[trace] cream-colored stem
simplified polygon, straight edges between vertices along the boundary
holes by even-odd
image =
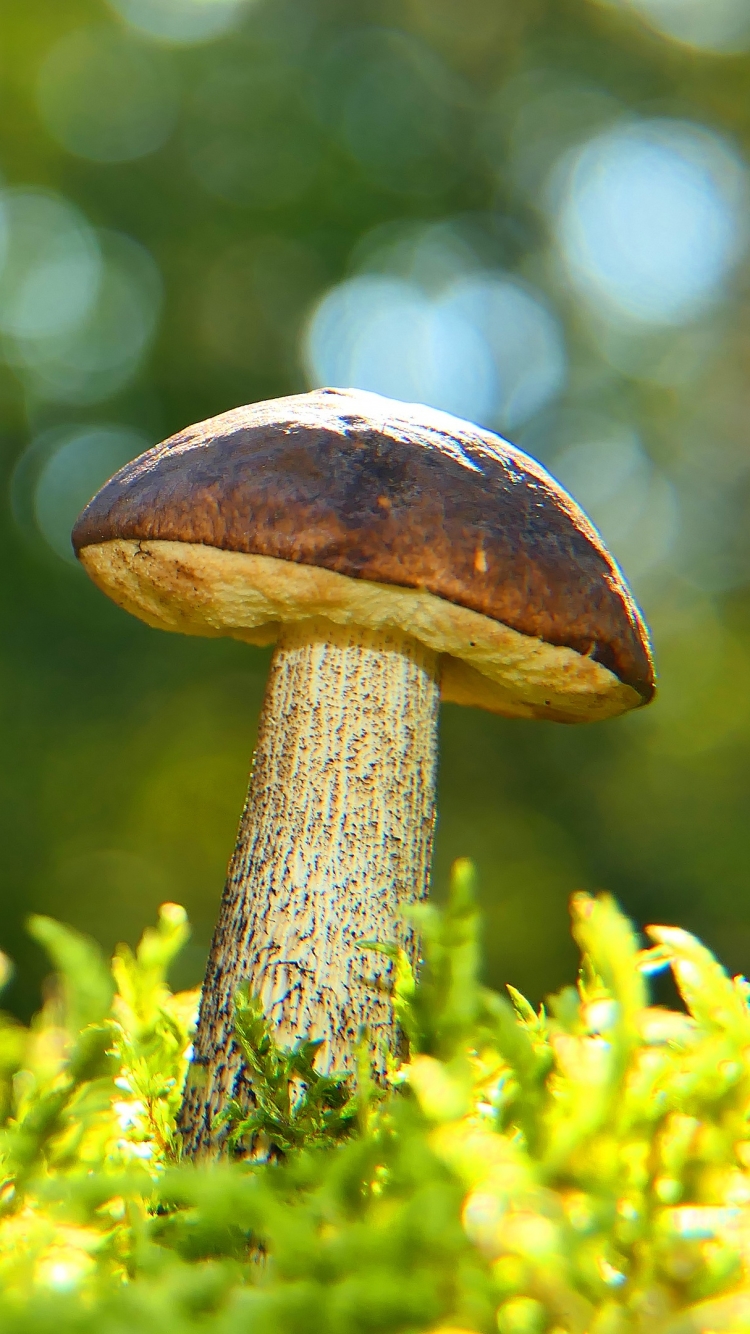
[[[414,953],[414,936],[402,910],[426,894],[434,825],[439,686],[436,655],[401,633],[339,628],[326,621],[308,620],[288,629],[275,651],[263,707],[250,786],[208,961],[198,1028],[181,1116],[185,1153],[196,1158],[220,1154],[223,1135],[215,1120],[230,1096],[249,1104],[253,1092],[232,1035],[232,997],[242,982],[259,997],[281,1044],[308,1037],[323,1040],[316,1063],[320,1071],[352,1071],[359,1027],[368,1026],[375,1078],[383,1076],[387,1052],[395,1049],[397,1035],[389,989],[390,964],[383,955],[357,948],[363,940],[396,941]]]

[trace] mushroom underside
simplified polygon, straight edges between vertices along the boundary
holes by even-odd
[[[440,656],[442,700],[477,706],[503,715],[566,722],[596,721],[622,713],[643,703],[638,693],[590,656],[521,633],[497,621],[423,590],[350,577],[333,571],[261,555],[246,554],[198,544],[163,540],[114,539],[82,548],[78,555],[92,580],[119,605],[153,627],[201,636],[234,638],[262,646],[277,642],[281,628],[316,616],[340,626],[407,633]]]

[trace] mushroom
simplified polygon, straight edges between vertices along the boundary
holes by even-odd
[[[75,523],[73,545],[88,574],[114,601],[152,626],[193,635],[234,637],[252,644],[275,644],[247,799],[210,952],[181,1121],[186,1154],[198,1157],[220,1154],[224,1136],[215,1119],[230,1096],[249,1102],[253,1093],[233,1036],[232,997],[242,983],[259,997],[280,1042],[320,1038],[317,1061],[320,1071],[353,1071],[358,1032],[367,1029],[375,1078],[381,1079],[399,1041],[389,992],[390,962],[384,954],[362,955],[363,941],[397,942],[415,959],[417,947],[405,909],[427,893],[434,822],[439,697],[511,716],[576,723],[606,718],[644,704],[655,690],[647,631],[619,570],[579,507],[539,464],[493,434],[440,412],[355,390],[327,389],[239,408],[182,431],[123,468],[96,495]]]

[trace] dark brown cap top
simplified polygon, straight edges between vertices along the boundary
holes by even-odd
[[[181,541],[320,567],[351,577],[425,590],[553,645],[566,646],[601,663],[647,701],[654,693],[654,674],[646,629],[620,572],[581,509],[538,463],[493,434],[443,413],[358,391],[323,390],[236,409],[183,431],[145,453],[114,476],[83,511],[72,533],[75,550],[117,539]]]

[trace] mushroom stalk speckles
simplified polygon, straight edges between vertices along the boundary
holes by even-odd
[[[364,1024],[369,1031],[375,1077],[382,1077],[397,1038],[389,985],[390,966],[384,956],[358,948],[364,940],[395,941],[414,954],[414,936],[403,911],[427,891],[434,822],[439,686],[437,656],[419,642],[394,630],[380,631],[342,627],[313,618],[287,627],[275,651],[263,709],[251,781],[209,958],[192,1069],[181,1114],[186,1154],[197,1157],[216,1155],[222,1147],[215,1120],[231,1095],[249,1101],[253,1094],[233,1039],[231,998],[243,982],[259,997],[280,1041],[289,1044],[303,1037],[321,1038],[318,1069],[352,1071],[358,1032]]]

